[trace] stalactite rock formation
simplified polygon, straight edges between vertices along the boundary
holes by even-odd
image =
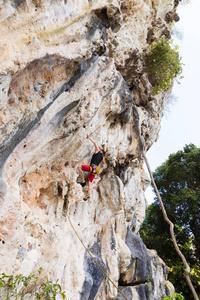
[[[123,292],[129,300],[162,299],[171,289],[166,288],[168,268],[153,250],[147,250],[139,235],[140,227],[144,220],[147,203],[144,194],[145,190],[149,184],[149,179],[143,169],[142,150],[148,150],[158,137],[162,113],[171,90],[160,93],[156,96],[152,96],[152,87],[147,75],[146,58],[150,43],[156,39],[169,35],[171,28],[170,23],[176,14],[176,8],[173,0],[63,0],[9,0],[0,2],[0,150],[0,241],[1,273],[30,275],[42,267],[44,276],[48,276],[53,281],[58,280],[66,294],[68,300],[107,299],[122,299],[122,296],[92,260],[76,236],[66,216],[69,216],[83,242],[110,278]],[[94,148],[87,135],[91,136],[98,144],[105,158],[105,164],[101,165],[99,178],[94,180],[91,198],[86,202],[82,199],[87,193],[87,185],[83,189],[78,183],[79,178],[78,169],[79,164],[89,164]],[[141,144],[140,135],[144,136]]]

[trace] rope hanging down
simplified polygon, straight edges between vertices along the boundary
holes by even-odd
[[[88,253],[95,263],[97,265],[107,278],[114,286],[125,299],[128,300],[126,296],[123,293],[115,284],[109,277],[101,267],[90,252],[84,244],[80,238],[73,225],[68,215],[69,214],[66,214],[70,224],[76,235],[83,246],[87,252]]]

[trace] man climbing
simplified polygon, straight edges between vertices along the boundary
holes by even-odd
[[[105,163],[102,153],[97,145],[95,141],[93,141],[88,135],[87,138],[88,139],[94,144],[95,148],[95,152],[92,156],[91,160],[90,165],[79,165],[78,168],[80,176],[82,180],[83,181],[79,182],[83,187],[86,185],[86,180],[84,179],[84,175],[83,171],[90,172],[88,179],[88,192],[87,196],[84,197],[83,200],[86,201],[90,198],[90,194],[92,189],[92,182],[97,174],[98,177],[99,175],[99,165],[101,162]]]

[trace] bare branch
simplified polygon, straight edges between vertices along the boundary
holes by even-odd
[[[180,250],[177,243],[176,238],[174,234],[174,225],[169,219],[162,200],[152,174],[151,169],[149,164],[145,153],[143,152],[144,159],[150,176],[151,180],[155,190],[157,196],[161,207],[164,219],[170,226],[170,232],[171,236],[175,249],[177,253],[181,259],[185,267],[185,270],[184,275],[190,289],[195,300],[199,300],[199,298],[194,288],[190,278],[190,268],[185,258],[185,257]]]

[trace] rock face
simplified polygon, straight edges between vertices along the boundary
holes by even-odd
[[[170,91],[163,92],[156,96],[152,96],[152,87],[148,79],[146,68],[146,55],[148,51],[149,43],[160,37],[170,35],[170,22],[177,17],[173,0],[163,0],[63,0],[9,0],[0,2],[0,21],[1,25],[0,46],[0,132],[1,136],[0,153],[0,250],[1,262],[0,271],[9,274],[21,273],[27,276],[42,267],[44,276],[48,276],[53,281],[59,280],[68,300],[107,299],[123,299],[123,297],[94,262],[78,239],[69,222],[68,216],[82,240],[101,267],[126,296],[129,300],[162,299],[169,289],[165,289],[168,269],[155,252],[148,251],[139,236],[139,229],[145,217],[146,202],[144,192],[150,182],[142,167],[142,150],[147,151],[158,137],[162,112]],[[101,165],[100,177],[94,180],[91,198],[86,202],[82,201],[87,192],[87,186],[83,188],[78,184],[78,164],[89,164],[94,148],[87,135],[91,136],[101,148],[106,162]]]

